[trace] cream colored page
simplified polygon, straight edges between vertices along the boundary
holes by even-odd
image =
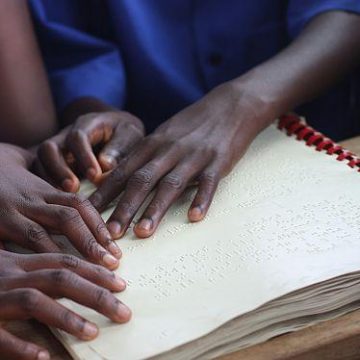
[[[114,325],[99,314],[63,299],[62,303],[101,325],[101,335],[93,342],[81,342],[61,332],[61,338],[77,359],[139,359],[156,355],[206,334],[230,319],[254,309],[272,299],[304,286],[357,269],[360,257],[360,209],[358,202],[360,195],[360,174],[332,157],[318,152],[283,134],[273,126],[264,131],[255,141],[245,156],[230,175],[221,184],[208,215],[202,223],[189,224],[186,219],[190,196],[182,200],[170,211],[154,236],[147,240],[135,240],[131,232],[119,243],[124,253],[118,273],[128,281],[128,289],[118,297],[133,309],[133,318],[127,325]]]

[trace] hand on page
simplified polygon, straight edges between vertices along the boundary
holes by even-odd
[[[83,340],[90,340],[98,336],[98,329],[96,325],[71,311],[53,299],[56,298],[65,297],[99,312],[115,322],[122,323],[128,321],[131,315],[130,310],[111,293],[125,290],[125,282],[103,267],[91,264],[69,255],[57,254],[48,254],[20,255],[0,250],[0,320],[14,320],[35,319],[45,324],[65,331]],[[37,359],[41,360],[50,359],[49,353],[42,347],[22,340],[0,327],[0,350],[1,358],[14,359]]]
[[[257,115],[256,100],[234,90],[231,84],[226,84],[216,88],[199,101],[174,116],[164,123],[152,134],[140,141],[126,158],[121,160],[118,166],[105,180],[96,192],[89,199],[97,209],[102,209],[124,190],[119,202],[108,223],[108,227],[114,238],[123,236],[140,207],[151,191],[155,189],[155,194],[134,229],[135,233],[138,237],[147,237],[153,234],[168,209],[189,184],[197,184],[198,188],[188,213],[189,220],[195,222],[203,219],[208,210],[221,178],[228,174],[241,157],[252,140],[263,126]]]
[[[0,221],[0,240],[8,240],[36,252],[57,252],[61,251],[49,235],[54,232],[67,236],[70,241],[84,257],[93,262],[112,268],[117,268],[121,254],[120,250],[113,241],[101,217],[89,201],[75,194],[70,194],[56,189],[45,181],[28,171],[32,158],[29,153],[17,147],[5,144],[0,144],[0,210],[1,214]]]
[[[144,128],[141,121],[131,114],[120,111],[105,111],[107,112],[91,113],[80,116],[73,125],[68,126],[57,135],[47,140],[38,147],[38,157],[35,162],[34,170],[37,174],[51,183],[69,192],[77,192],[80,186],[79,177],[82,176],[95,183],[101,180],[103,173],[113,169],[117,164],[144,135]]]

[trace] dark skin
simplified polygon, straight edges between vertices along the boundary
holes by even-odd
[[[144,126],[138,118],[126,112],[120,111],[108,106],[93,98],[82,98],[74,107],[69,106],[64,115],[64,122],[72,123],[55,136],[42,143],[37,149],[37,158],[34,165],[35,172],[51,183],[69,192],[78,192],[80,184],[79,176],[85,177],[96,184],[102,180],[105,173],[115,168],[119,162],[144,136]],[[92,150],[96,145],[100,151],[95,155]]]
[[[6,240],[38,252],[54,253],[37,255],[20,255],[7,252],[0,241],[0,320],[35,319],[47,325],[61,329],[83,340],[94,339],[98,333],[97,326],[67,309],[52,299],[65,297],[99,312],[116,322],[123,323],[130,319],[131,311],[111,293],[124,290],[125,282],[103,267],[114,268],[118,266],[121,252],[112,239],[101,217],[88,200],[76,195],[62,192],[28,171],[35,158],[30,152],[8,144],[0,144],[0,240]],[[45,71],[33,32],[26,0],[2,0],[0,4],[0,47],[7,50],[0,53],[0,77],[1,81],[0,112],[0,140],[28,146],[36,144],[57,132],[55,113]],[[46,349],[19,339],[0,327],[0,359],[49,359],[50,355]],[[69,255],[57,254],[60,250],[50,237],[51,232],[66,235],[79,252],[89,260],[102,266],[92,264]]]
[[[0,48],[3,49],[0,53],[0,138],[0,142],[7,142],[23,146],[32,146],[56,133],[57,129],[55,111],[52,100],[46,72],[44,68],[34,32],[26,0],[1,0],[0,5]]]
[[[58,190],[42,179],[31,173],[28,169],[33,159],[30,153],[15,146],[7,144],[0,144],[0,207],[1,211],[0,234],[0,240],[7,240],[12,241],[21,246],[37,252],[60,252],[59,248],[51,238],[49,234],[54,233],[66,235],[72,244],[86,259],[112,269],[118,267],[121,251],[113,241],[101,217],[87,199],[75,194],[69,194]]]
[[[111,293],[124,290],[126,285],[124,281],[105,268],[81,260],[73,256],[61,254],[21,255],[0,250],[0,319],[5,320],[16,320],[35,319],[47,325],[63,330],[82,340],[92,340],[99,334],[97,326],[58,303],[53,299],[65,297],[99,312],[113,321],[119,323],[127,322],[131,316],[130,310]],[[51,359],[47,350],[35,344],[22,340],[0,327],[0,347],[1,359],[28,360],[42,360]]]
[[[240,77],[217,87],[199,101],[175,115],[142,140],[121,160],[116,168],[104,181],[99,188],[90,198],[96,209],[101,210],[123,191],[120,201],[108,222],[108,227],[113,237],[118,238],[123,236],[139,208],[151,191],[155,189],[155,196],[134,228],[135,235],[143,239],[153,234],[169,207],[181,194],[188,185],[196,183],[198,187],[197,193],[189,208],[188,217],[191,222],[201,221],[206,215],[220,180],[232,170],[256,135],[280,115],[313,98],[339,79],[360,61],[360,17],[354,14],[332,11],[318,16],[311,21],[296,40],[279,54]],[[78,155],[73,153],[78,162],[82,160],[79,153],[92,155],[88,145],[84,146],[77,142]],[[71,105],[81,113],[81,99]],[[63,166],[65,171],[67,165],[63,162],[54,166]]]

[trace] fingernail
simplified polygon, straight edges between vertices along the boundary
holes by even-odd
[[[62,181],[62,188],[66,191],[71,191],[73,186],[73,181],[70,179],[66,179]]]
[[[125,289],[127,284],[126,285],[126,281],[122,279],[122,278],[115,274],[115,282],[122,288],[120,289]]]
[[[95,325],[88,322],[86,322],[83,329],[83,333],[88,337],[90,338],[94,338],[98,333],[98,329]]]
[[[121,303],[118,306],[117,312],[118,320],[122,322],[127,321],[130,319],[131,315],[131,310],[125,305]]]
[[[37,360],[50,360],[50,354],[46,351],[43,350],[41,351],[37,354]]]
[[[109,244],[108,249],[112,254],[118,258],[122,257],[121,256],[121,251],[120,249],[115,242],[113,242],[113,241]]]
[[[107,227],[111,234],[113,238],[118,238],[121,234],[121,224],[119,222],[115,221],[112,221],[107,224]]]
[[[94,180],[96,178],[97,174],[97,173],[96,169],[92,168],[89,168],[86,172],[86,177],[90,180]]]
[[[109,254],[105,254],[103,258],[103,261],[106,266],[110,266],[111,267],[118,264],[118,259],[117,259],[113,256]]]
[[[151,219],[143,219],[137,224],[137,228],[140,230],[143,230],[147,231],[151,230],[153,223]]]
[[[189,212],[189,220],[194,222],[199,221],[202,219],[203,215],[201,208],[199,206],[195,206],[195,207],[190,209]]]

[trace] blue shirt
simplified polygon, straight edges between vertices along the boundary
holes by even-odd
[[[342,10],[360,13],[360,0],[163,0],[30,0],[35,25],[48,71],[54,97],[59,111],[76,98],[84,96],[92,96],[116,107],[128,110],[142,119],[149,132],[172,115],[198,99],[215,86],[243,74],[250,69],[273,56],[291,42],[314,16],[330,10]],[[308,117],[310,123],[336,139],[351,136],[360,131],[360,77],[353,75],[323,97],[299,110]]]

